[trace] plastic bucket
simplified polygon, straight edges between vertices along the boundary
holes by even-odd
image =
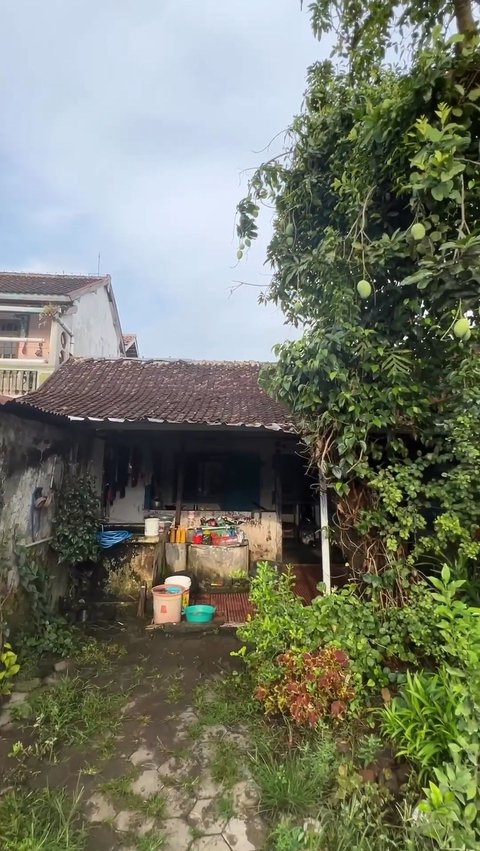
[[[181,575],[172,575],[165,578],[165,586],[179,586],[183,589],[182,600],[182,606],[184,609],[189,605],[189,601],[191,584],[191,580],[189,577]]]
[[[164,585],[160,585],[152,587],[153,605],[153,620],[155,624],[170,623],[179,623],[181,620],[182,600],[183,588],[177,584],[168,586]]]
[[[160,524],[158,518],[154,517],[155,518],[146,518],[145,520],[144,533],[145,537],[158,537]]]
[[[187,622],[196,623],[206,623],[212,621],[216,611],[216,607],[208,605],[194,605],[189,607],[185,610],[185,614]]]

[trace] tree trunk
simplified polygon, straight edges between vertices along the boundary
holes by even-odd
[[[454,8],[458,32],[465,35],[467,40],[478,30],[473,16],[471,0],[454,0]]]

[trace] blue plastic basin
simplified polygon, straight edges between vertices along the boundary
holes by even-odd
[[[185,608],[185,615],[187,622],[196,623],[203,623],[210,622],[213,618],[217,607],[208,605],[192,605]]]

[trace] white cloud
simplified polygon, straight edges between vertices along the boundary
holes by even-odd
[[[20,0],[4,9],[0,43],[0,73],[11,85],[3,88],[0,150],[22,192],[15,209],[27,232],[9,253],[16,268],[31,268],[34,259],[40,270],[95,271],[99,250],[102,270],[111,272],[125,330],[137,330],[143,354],[199,357],[266,358],[273,343],[286,335],[279,311],[257,307],[257,289],[243,288],[230,297],[229,290],[235,278],[263,283],[266,234],[244,265],[235,268],[234,210],[247,182],[239,183],[240,170],[261,162],[262,155],[254,154],[288,123],[300,106],[307,65],[325,53],[311,35],[307,14],[301,13],[295,0],[210,0],[197,4],[183,0],[104,0],[100,5],[92,0]]]

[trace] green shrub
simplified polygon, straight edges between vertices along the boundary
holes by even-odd
[[[64,478],[58,497],[54,529],[53,547],[58,553],[59,561],[73,565],[84,562],[97,560],[99,549],[96,536],[100,511],[100,505],[94,480],[90,475],[69,475]]]
[[[70,657],[78,645],[78,634],[64,618],[52,614],[39,626],[29,631],[17,633],[16,640],[20,657],[24,663],[38,661],[44,656],[50,655],[62,658]]]
[[[431,780],[425,790],[426,798],[418,807],[424,817],[420,823],[423,834],[434,839],[442,851],[462,849],[476,849],[480,847],[480,790],[478,784],[478,771],[474,765],[446,763],[442,767],[434,769],[436,783]]]
[[[266,561],[258,564],[257,574],[250,584],[250,600],[255,610],[255,615],[248,618],[247,622],[238,632],[239,637],[247,646],[240,655],[244,656],[247,666],[254,672],[261,668],[264,681],[268,681],[269,677],[273,680],[278,677],[278,670],[274,660],[286,649],[303,651],[309,649],[311,644],[307,634],[309,618],[308,609],[293,591],[294,577],[291,570],[281,573]]]
[[[17,656],[9,643],[5,643],[1,649],[0,647],[0,695],[8,695],[12,690],[14,678],[20,670],[20,666],[17,661]]]
[[[240,652],[255,680],[265,686],[281,677],[277,659],[286,649],[297,653],[314,652],[323,647],[332,646],[344,651],[349,657],[355,693],[351,708],[357,712],[373,696],[378,696],[382,688],[401,685],[405,682],[406,670],[436,664],[464,665],[480,656],[480,612],[457,597],[464,581],[452,579],[449,567],[443,567],[441,578],[432,579],[430,584],[420,581],[411,584],[404,604],[383,606],[377,596],[363,597],[358,594],[358,587],[351,585],[330,594],[321,594],[306,607],[293,591],[293,577],[290,573],[280,574],[267,563],[261,563],[251,585],[251,599],[256,613],[238,632],[245,645]]]
[[[451,675],[442,667],[438,673],[407,673],[406,683],[390,706],[385,707],[383,711],[383,729],[396,745],[397,755],[407,757],[418,769],[421,777],[427,776],[436,766],[451,756],[451,746],[462,747],[464,738],[459,727],[458,707],[464,695],[465,686],[461,680]]]

